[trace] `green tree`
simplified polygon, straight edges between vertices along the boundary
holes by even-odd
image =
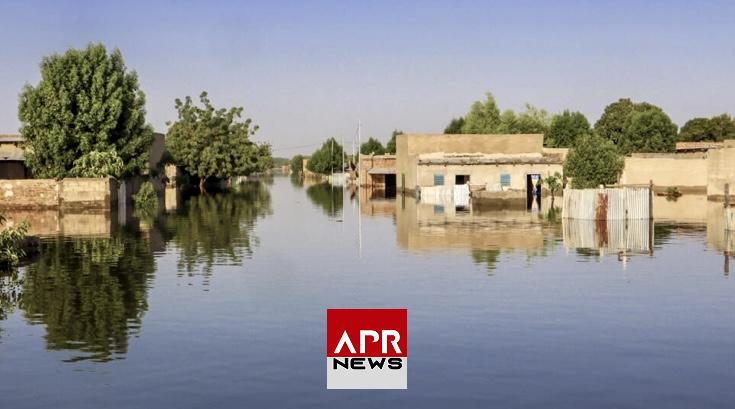
[[[686,122],[679,132],[678,140],[683,141],[697,142],[704,141],[715,141],[720,142],[726,139],[735,139],[735,122],[731,116],[725,113],[711,118],[694,118]]]
[[[709,121],[708,131],[709,140],[718,141],[722,141],[726,139],[735,139],[735,122],[731,116],[723,113],[723,114],[710,118]]]
[[[583,114],[579,112],[572,112],[566,110],[561,113],[553,116],[548,132],[545,135],[545,144],[549,147],[557,147],[568,148],[574,145],[579,137],[590,134],[591,130],[589,122]]]
[[[613,184],[617,182],[624,166],[624,160],[617,150],[616,146],[610,141],[600,136],[594,135],[584,135],[578,139],[577,143],[569,151],[564,164],[565,175],[571,177],[571,183],[573,188],[593,188],[603,184]]]
[[[650,109],[645,111],[633,113],[625,129],[624,135],[619,147],[620,152],[625,154],[633,152],[669,152],[674,151],[677,134],[677,127],[663,111],[654,109]]]
[[[461,116],[457,118],[453,118],[444,130],[444,134],[460,134],[463,132],[463,128],[465,123],[464,117]]]
[[[599,120],[594,124],[594,129],[597,134],[619,146],[625,137],[626,129],[632,115],[637,112],[642,112],[650,110],[661,110],[660,108],[646,102],[636,103],[627,98],[621,99],[608,105],[605,109]]]
[[[361,144],[360,149],[360,153],[364,155],[368,155],[372,154],[381,155],[385,152],[385,148],[383,146],[380,141],[372,137],[370,137],[367,141]]]
[[[468,114],[465,117],[462,129],[462,133],[469,134],[489,134],[495,132],[500,124],[500,113],[495,100],[492,94],[487,92],[485,102],[477,101],[473,103]]]
[[[548,113],[546,110],[537,108],[531,104],[527,103],[524,111],[517,115],[514,132],[510,133],[529,134],[540,133],[544,134],[548,131],[550,123],[550,118]]]
[[[307,168],[312,172],[322,174],[329,174],[334,171],[339,171],[343,160],[343,148],[334,138],[330,138],[322,144],[323,145],[312,154],[307,164]]]
[[[183,101],[176,99],[175,103],[179,119],[170,126],[166,140],[167,149],[171,154],[175,163],[187,172],[200,178],[199,186],[200,192],[205,192],[205,183],[209,177],[226,178],[237,176],[245,176],[258,172],[262,172],[273,166],[270,145],[254,143],[251,139],[258,128],[249,117],[242,122],[243,107],[214,109],[205,91],[200,94],[201,109],[193,103],[191,97],[187,96]]]
[[[42,80],[35,86],[25,85],[20,95],[19,109],[20,129],[26,148],[26,163],[37,178],[62,178],[70,176],[73,168],[75,176],[98,176],[99,168],[93,166],[88,174],[85,164],[94,164],[101,154],[116,163],[118,157],[123,167],[106,168],[115,177],[122,177],[140,173],[147,169],[150,147],[153,140],[152,128],[145,123],[145,96],[139,88],[137,73],[127,70],[121,52],[116,49],[109,55],[103,44],[90,44],[84,50],[70,49],[61,55],[55,54],[43,58],[40,67]],[[88,160],[87,155],[98,155]]]
[[[551,193],[551,200],[552,208],[554,201],[556,192],[561,189],[562,185],[562,175],[555,171],[554,175],[551,175],[544,179],[543,181]]]
[[[403,134],[403,131],[396,129],[392,132],[391,138],[386,145],[386,153],[395,155],[396,153],[396,137],[399,135]]]
[[[694,118],[686,122],[681,128],[679,133],[678,140],[682,141],[693,142],[708,141],[713,140],[710,134],[709,119],[700,117],[698,118]]]
[[[303,155],[299,154],[297,154],[291,159],[290,164],[290,168],[293,174],[296,175],[300,174],[303,170],[303,159],[304,159]]]

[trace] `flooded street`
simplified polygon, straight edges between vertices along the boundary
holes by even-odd
[[[64,407],[89,408],[212,407],[503,407],[730,408],[735,400],[735,257],[735,237],[726,235],[716,205],[684,195],[679,206],[655,199],[656,223],[566,223],[544,198],[540,211],[417,203],[415,198],[368,199],[369,192],[346,192],[341,188],[278,177],[271,180],[245,183],[232,193],[188,198],[177,211],[118,224],[119,217],[107,215],[69,216],[57,221],[51,213],[34,227],[63,235],[44,234],[40,255],[14,275],[2,278],[0,290],[0,408]],[[343,307],[407,307],[411,363],[406,391],[328,391],[325,387],[325,309]],[[682,207],[695,209],[682,217]]]

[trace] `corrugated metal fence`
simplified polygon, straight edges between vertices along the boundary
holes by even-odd
[[[564,245],[567,249],[577,248],[603,249],[610,252],[628,251],[648,253],[650,251],[652,223],[647,220],[609,220],[603,221],[572,219],[566,219],[562,221]]]
[[[650,187],[622,187],[620,188],[585,189],[565,189],[563,195],[562,218],[586,220],[621,220],[650,219]]]
[[[735,231],[735,207],[730,207],[725,209],[725,229]]]

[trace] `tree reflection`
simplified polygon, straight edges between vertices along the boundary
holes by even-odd
[[[238,186],[229,193],[194,196],[187,201],[182,211],[174,215],[165,216],[164,221],[169,236],[167,240],[177,246],[179,255],[178,266],[179,275],[187,273],[191,276],[200,273],[205,277],[204,284],[207,285],[214,265],[221,264],[239,264],[244,257],[250,257],[257,239],[253,235],[253,230],[258,219],[272,213],[270,192],[262,181],[248,181]]]
[[[341,214],[343,207],[343,188],[334,186],[328,183],[321,183],[308,187],[306,190],[306,194],[313,204],[320,208],[330,217],[334,217]]]
[[[155,269],[153,255],[148,244],[137,231],[122,230],[115,233],[112,238],[94,238],[58,239],[42,242],[39,259],[27,268],[21,303],[26,318],[33,324],[45,324],[47,331],[47,348],[53,350],[77,350],[85,354],[72,357],[69,361],[89,359],[100,361],[119,359],[127,352],[128,337],[139,330],[143,314],[147,309],[147,284]]]
[[[475,264],[479,265],[484,264],[486,268],[488,275],[493,275],[501,252],[499,249],[473,249],[471,254],[473,260]]]

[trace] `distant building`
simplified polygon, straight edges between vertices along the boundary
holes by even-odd
[[[519,198],[530,197],[538,181],[557,172],[562,174],[566,149],[548,149],[543,147],[543,134],[404,134],[397,136],[396,174],[398,189],[410,193],[431,186],[450,186],[469,184],[471,191],[498,192],[514,192]]]
[[[20,135],[0,135],[0,179],[25,179],[31,177],[30,169],[25,166],[24,150],[21,146],[23,139]]]

